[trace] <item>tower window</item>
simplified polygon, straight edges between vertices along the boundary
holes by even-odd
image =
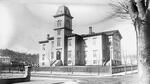
[[[57,22],[57,26],[60,27],[61,25],[62,20],[58,20]]]
[[[60,46],[61,40],[61,38],[57,38],[57,46]]]
[[[57,35],[60,35],[61,34],[61,30],[57,30]]]
[[[66,20],[66,27],[70,28],[70,21],[68,20]]]

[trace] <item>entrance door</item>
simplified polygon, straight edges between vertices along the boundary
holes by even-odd
[[[58,51],[56,53],[56,60],[60,60],[61,58],[61,53],[62,52]]]

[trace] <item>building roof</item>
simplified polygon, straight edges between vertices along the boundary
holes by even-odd
[[[85,34],[79,35],[74,33],[66,36],[69,37],[89,37],[93,36],[104,35],[111,36],[115,34],[118,34],[120,37],[121,39],[122,37],[119,31],[120,30],[113,30],[111,31],[101,32],[97,33]],[[41,41],[39,41],[39,44],[46,43],[50,42],[48,41],[50,40],[54,40],[54,37],[51,37],[47,38],[47,40]]]
[[[71,37],[80,36],[80,37],[82,36],[74,33],[70,35],[67,35],[67,37]]]
[[[48,37],[50,38],[46,38],[49,40],[54,40],[54,37]]]
[[[117,32],[119,35],[121,39],[122,37],[119,31],[117,30],[113,30],[111,31],[101,32],[97,33],[85,34],[80,35],[83,37],[88,37],[100,35],[104,34],[109,36],[112,35],[116,34]]]
[[[56,17],[60,16],[65,15],[69,17],[73,18],[71,15],[69,10],[68,7],[64,6],[60,6],[57,11],[56,13],[57,14],[53,16]]]
[[[118,33],[118,34],[120,37],[121,39],[122,37],[119,31],[119,30],[114,30],[110,31],[102,32],[109,36],[110,35],[112,35]]]
[[[93,36],[102,35],[101,31],[100,33],[97,33],[85,34],[80,35],[83,37],[89,37]]]
[[[41,41],[39,41],[39,44],[46,43],[50,42],[48,41],[50,40],[54,40],[54,37],[51,37],[47,38],[47,40]]]
[[[44,41],[39,41],[39,44],[46,43],[50,42],[47,40]]]

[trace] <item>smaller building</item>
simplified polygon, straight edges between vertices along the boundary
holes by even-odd
[[[10,63],[10,57],[6,56],[0,56],[0,63]]]

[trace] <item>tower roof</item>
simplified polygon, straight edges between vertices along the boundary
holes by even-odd
[[[64,6],[60,6],[57,11],[56,13],[57,14],[53,16],[56,17],[60,16],[65,15],[69,17],[73,18],[71,15],[69,10],[68,7],[67,7],[63,5]]]

